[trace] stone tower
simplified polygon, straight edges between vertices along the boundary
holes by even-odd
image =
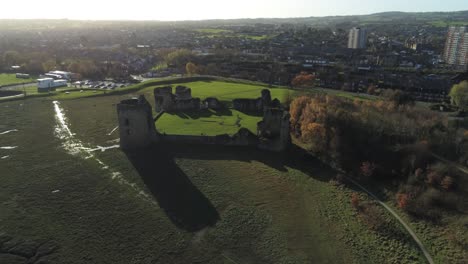
[[[279,152],[284,151],[291,144],[290,127],[290,113],[281,109],[270,108],[265,110],[263,120],[258,123],[257,130],[257,134],[260,140],[259,147],[261,149]]]
[[[152,142],[157,141],[158,138],[153,119],[151,106],[143,95],[141,95],[137,98],[121,101],[117,106],[120,137],[120,147],[125,150],[144,148],[150,146]]]
[[[262,110],[265,111],[269,106],[270,108],[271,101],[272,103],[271,93],[269,89],[263,89],[261,92]]]
[[[171,111],[174,106],[175,100],[174,96],[172,93],[172,88],[171,86],[168,86],[164,87],[154,88],[155,106],[155,110],[156,112],[167,111]]]

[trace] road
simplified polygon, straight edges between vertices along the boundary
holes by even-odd
[[[34,83],[17,84],[16,85],[0,86],[0,89],[7,90],[12,90],[23,89],[23,87],[30,87],[38,85],[35,83],[37,82],[32,82]]]
[[[434,264],[434,262],[429,252],[417,236],[416,234],[406,222],[392,209],[385,203],[382,201],[375,195],[367,189],[352,179],[348,177],[347,176],[347,180],[348,180],[356,186],[365,192],[369,195],[374,199],[389,212],[401,223],[417,244],[430,264]]]

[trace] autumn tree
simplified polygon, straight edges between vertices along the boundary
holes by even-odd
[[[406,209],[408,207],[409,199],[409,195],[405,193],[398,193],[396,197],[397,199],[397,203],[398,207],[402,209]]]
[[[42,64],[43,70],[44,72],[48,72],[55,69],[56,67],[56,61],[54,59],[50,59],[48,60],[43,63]]]
[[[453,104],[457,106],[462,110],[468,110],[468,81],[464,81],[459,84],[454,85],[451,90],[449,95],[450,95]]]
[[[296,76],[295,77],[292,81],[291,83],[293,87],[302,87],[313,86],[314,84],[315,76],[306,72],[302,72]]]
[[[180,49],[171,52],[166,55],[164,59],[166,64],[169,65],[173,65],[177,67],[182,67],[186,65],[193,57],[193,55],[191,51],[186,49]]]
[[[375,95],[376,91],[376,86],[372,84],[370,85],[369,86],[367,92],[367,93],[371,95]]]
[[[411,95],[407,93],[400,90],[393,90],[389,89],[384,91],[383,96],[389,101],[393,103],[397,106],[402,105],[414,105],[415,102]]]
[[[198,69],[197,65],[193,64],[195,63],[190,62],[186,64],[186,73],[190,76],[191,76],[198,73]]]

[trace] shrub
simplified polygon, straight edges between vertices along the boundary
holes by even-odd
[[[363,207],[361,215],[364,221],[369,227],[371,229],[377,231],[384,231],[386,224],[387,224],[385,216],[382,214],[377,205],[370,203],[366,203]]]
[[[432,170],[428,172],[426,179],[427,184],[434,186],[436,186],[440,184],[442,180],[442,176],[436,171]]]
[[[397,196],[397,203],[398,207],[402,209],[406,209],[408,207],[409,199],[409,195],[405,193],[398,193]]]
[[[455,185],[455,181],[453,177],[449,176],[445,176],[442,180],[440,184],[441,184],[441,186],[444,190],[449,191],[453,189]]]
[[[368,178],[372,177],[376,168],[375,164],[372,163],[368,161],[362,163],[360,169],[361,175],[362,175]]]
[[[351,197],[351,203],[354,208],[358,210],[359,210],[360,206],[360,202],[361,203],[359,195],[357,193],[353,193]]]

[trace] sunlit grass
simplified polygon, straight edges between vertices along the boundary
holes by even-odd
[[[0,86],[7,85],[19,84],[26,83],[30,83],[35,81],[33,78],[25,79],[16,78],[16,75],[14,74],[7,74],[4,73],[0,74]]]

